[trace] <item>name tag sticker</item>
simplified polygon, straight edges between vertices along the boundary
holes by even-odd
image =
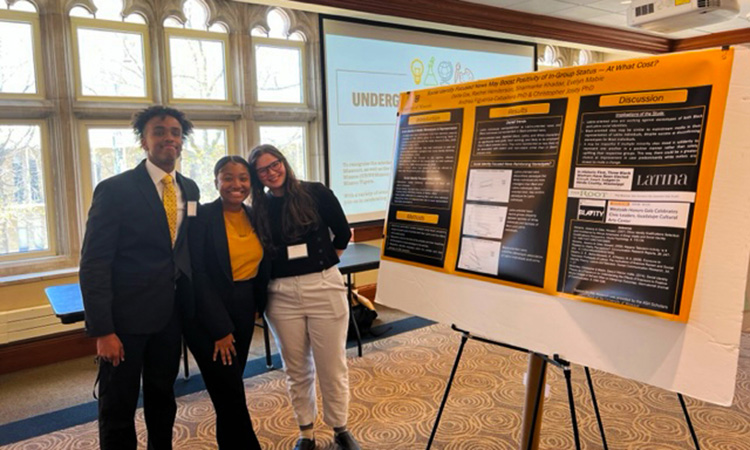
[[[189,217],[193,217],[197,215],[197,201],[188,201],[187,204],[187,214]]]
[[[307,248],[306,244],[297,244],[299,245],[287,246],[287,252],[288,260],[292,260],[302,258],[304,258],[308,256]]]

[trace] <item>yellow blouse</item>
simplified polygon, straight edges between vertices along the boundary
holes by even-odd
[[[263,249],[259,239],[253,229],[248,217],[243,210],[235,212],[223,210],[228,243],[228,247],[233,278],[234,281],[238,281],[250,279],[256,276],[259,265],[263,257]]]

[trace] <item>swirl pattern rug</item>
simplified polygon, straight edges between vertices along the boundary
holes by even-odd
[[[443,325],[433,325],[368,344],[363,358],[349,357],[351,396],[349,427],[365,449],[406,450],[425,448],[460,341],[460,336]],[[525,389],[522,382],[527,363],[526,354],[470,340],[467,344],[432,448],[451,450],[518,449]],[[666,391],[597,371],[591,371],[610,449],[692,449],[692,441],[676,395]],[[728,409],[685,398],[702,449],[750,450],[750,335],[744,334],[734,404]],[[246,396],[256,431],[264,449],[291,449],[296,439],[296,426],[286,392],[284,376],[280,370],[246,379]],[[178,416],[174,431],[175,449],[211,449],[216,447],[214,438],[215,428],[212,406],[206,391],[178,398]],[[544,405],[540,449],[575,449],[564,377],[559,369],[550,367],[548,371],[549,396]],[[1,447],[5,449],[97,449],[98,445],[96,421]],[[573,385],[582,449],[603,449],[583,367],[573,366]],[[315,430],[319,449],[333,450],[332,433],[319,419]],[[142,410],[138,410],[137,421],[141,449],[146,447]]]

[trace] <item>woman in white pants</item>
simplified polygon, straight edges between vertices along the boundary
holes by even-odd
[[[347,427],[347,417],[349,397],[348,372],[345,347],[349,313],[343,279],[336,265],[352,234],[341,205],[331,191],[322,184],[298,181],[282,153],[270,144],[254,148],[248,159],[251,166],[252,203],[258,219],[257,231],[272,260],[266,315],[279,347],[287,376],[289,394],[301,433],[294,450],[315,450],[313,425],[317,414],[315,387],[315,375],[317,371],[323,402],[323,421],[334,429],[336,445],[342,450],[361,449]]]

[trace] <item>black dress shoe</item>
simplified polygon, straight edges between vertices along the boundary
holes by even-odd
[[[316,448],[316,444],[314,439],[302,438],[300,438],[296,443],[294,450],[313,450]]]
[[[345,431],[341,433],[335,434],[335,442],[339,450],[361,450],[361,448],[357,442],[354,438],[350,431]]]

